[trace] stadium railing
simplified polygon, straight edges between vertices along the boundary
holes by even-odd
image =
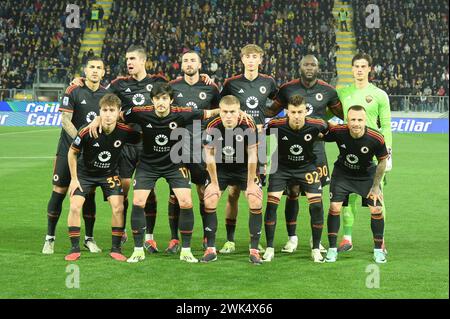
[[[389,98],[392,111],[415,112],[431,112],[444,113],[449,111],[449,96],[429,96],[407,95],[390,95]]]

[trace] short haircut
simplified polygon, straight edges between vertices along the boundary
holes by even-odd
[[[147,60],[147,56],[146,49],[144,46],[140,45],[132,45],[127,49],[126,53],[136,52],[143,56],[145,60],[146,58]]]
[[[261,54],[262,57],[264,54],[264,52],[262,48],[255,44],[249,44],[241,48],[240,57],[241,55],[241,57],[245,55],[254,53]]]
[[[363,106],[359,105],[352,105],[354,106],[350,106],[347,113],[347,115],[350,110],[358,111],[362,111],[366,112],[365,108]]]
[[[186,54],[193,54],[197,55],[199,61],[201,64],[201,58],[198,52],[194,50],[191,50],[187,51],[183,53],[182,53],[181,57],[182,57]]]
[[[227,95],[223,97],[222,98],[219,103],[219,106],[227,105],[238,104],[240,108],[240,102],[238,98],[232,95]]]
[[[303,104],[306,104],[306,102],[305,98],[299,95],[294,95],[290,97],[288,101],[288,105],[299,106]]]
[[[103,64],[104,66],[104,62],[103,59],[101,57],[97,56],[93,55],[95,56],[88,57],[84,66],[84,67],[88,67],[87,66],[90,61],[101,61]]]
[[[170,96],[170,100],[171,98],[172,100],[174,95],[172,87],[167,83],[155,83],[150,93],[151,100],[152,99],[155,97],[161,96],[167,94]]]
[[[355,61],[358,60],[364,59],[365,60],[369,63],[368,64],[369,67],[372,66],[373,59],[372,58],[369,54],[362,52],[358,53],[352,58],[352,66],[354,66]]]
[[[112,93],[107,93],[101,98],[99,102],[99,106],[100,108],[103,106],[114,106],[120,109],[121,105],[121,101],[119,97],[116,95]]]

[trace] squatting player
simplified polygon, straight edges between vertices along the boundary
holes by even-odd
[[[242,48],[240,54],[241,60],[244,66],[244,73],[225,80],[221,96],[232,95],[236,97],[240,102],[241,110],[252,116],[256,124],[259,133],[261,133],[265,120],[265,113],[268,99],[274,99],[277,93],[277,88],[275,80],[270,76],[258,72],[263,59],[264,51],[258,46],[254,44],[249,44]],[[234,235],[236,226],[236,220],[238,212],[238,203],[240,192],[235,186],[229,187],[229,194],[226,209],[226,219],[227,241],[219,253],[230,253],[235,251]],[[260,152],[257,177],[262,179],[260,183],[264,184],[266,155],[265,157],[265,140],[263,135],[259,142]],[[262,247],[259,248],[263,252]]]
[[[266,114],[269,117],[273,117],[286,107],[290,98],[295,95],[300,95],[306,99],[307,112],[307,116],[319,118],[327,121],[327,113],[332,113],[343,120],[342,106],[338,98],[336,90],[330,85],[324,81],[318,79],[319,67],[319,63],[316,57],[312,55],[305,55],[300,62],[300,78],[293,80],[282,85],[274,102],[271,107],[267,109]],[[288,189],[285,207],[286,226],[289,238],[282,251],[291,253],[297,249],[298,242],[298,238],[296,234],[296,226],[299,207],[298,199],[299,193],[298,186]],[[321,183],[323,187],[329,184],[329,172],[326,154],[323,141],[317,141],[314,145],[314,150],[316,165],[320,174]],[[326,250],[320,245],[321,251],[326,253]]]
[[[108,200],[112,209],[112,248],[110,254],[112,258],[123,262],[127,258],[121,254],[121,239],[124,231],[123,208],[123,192],[118,173],[118,163],[122,148],[127,143],[136,143],[140,141],[140,133],[123,124],[117,122],[121,101],[116,95],[108,93],[99,100],[100,112],[100,117],[102,121],[102,133],[96,138],[90,137],[88,128],[84,127],[79,131],[70,148],[68,155],[68,163],[71,176],[70,189],[70,211],[68,217],[68,224],[71,247],[70,253],[64,259],[68,261],[73,261],[80,258],[80,248],[79,244],[80,234],[80,213],[86,196],[98,186],[102,188],[104,198]]]
[[[48,227],[44,245],[42,251],[45,254],[54,254],[55,231],[56,226],[60,216],[64,199],[70,184],[70,173],[67,158],[68,151],[71,144],[81,126],[92,121],[98,115],[99,109],[99,101],[107,92],[105,88],[99,84],[105,72],[104,64],[101,58],[97,57],[92,57],[87,59],[84,69],[86,80],[84,86],[72,85],[67,88],[62,101],[62,104],[59,109],[62,113],[62,128],[57,150],[57,153],[54,166],[53,181],[53,191],[50,199],[48,203]],[[93,237],[93,230],[94,226],[96,209],[95,202],[95,193],[87,194],[83,209],[83,218],[85,222],[85,232],[86,230],[84,245],[92,252],[97,253],[102,251],[97,245]]]
[[[382,248],[384,229],[384,220],[382,208],[383,197],[380,183],[384,174],[388,156],[389,156],[383,136],[377,131],[366,126],[366,112],[363,106],[356,105],[349,108],[346,115],[347,125],[341,125],[330,128],[323,138],[328,142],[336,142],[339,149],[339,155],[334,167],[331,179],[330,192],[330,206],[327,223],[328,228],[329,248],[326,258],[326,262],[335,262],[338,254],[336,246],[340,222],[340,211],[349,194],[354,193],[359,194],[362,198],[363,206],[369,206],[371,217],[371,228],[373,233],[374,247],[373,259],[377,263],[386,263],[386,256]],[[372,161],[375,155],[378,161],[377,165]]]
[[[274,239],[277,217],[277,209],[282,195],[287,186],[299,185],[301,190],[305,193],[308,200],[311,219],[312,240],[313,242],[311,255],[314,262],[324,262],[320,250],[320,243],[323,226],[322,186],[320,180],[320,174],[317,169],[314,150],[319,134],[326,131],[327,125],[324,120],[306,117],[307,112],[306,100],[299,95],[293,95],[288,99],[287,116],[270,120],[267,125],[266,135],[275,135],[277,142],[277,147],[271,158],[272,166],[277,165],[275,170],[271,170],[269,177],[268,196],[265,218],[265,226],[267,245],[266,251],[263,257],[263,261],[271,261],[274,257]]]
[[[217,254],[215,246],[215,236],[217,228],[217,206],[223,191],[229,186],[235,186],[238,191],[244,191],[247,198],[250,211],[249,217],[250,241],[250,262],[254,264],[262,264],[258,248],[262,224],[261,210],[262,206],[262,192],[260,183],[257,183],[257,144],[257,132],[255,124],[251,121],[244,121],[240,113],[240,102],[235,96],[229,95],[223,97],[220,102],[220,115],[212,118],[206,126],[205,151],[205,160],[209,176],[208,176],[204,199],[205,203],[205,216],[207,248],[200,262],[210,262],[217,259]]]
[[[365,53],[357,53],[352,60],[352,68],[354,80],[354,84],[348,86],[342,89],[338,90],[339,97],[342,103],[345,117],[350,106],[356,105],[360,105],[364,107],[366,111],[367,123],[368,127],[381,132],[383,134],[389,154],[386,166],[386,172],[392,170],[392,145],[391,116],[389,98],[386,92],[378,88],[373,84],[369,82],[369,75],[371,70],[372,62],[371,56]],[[352,229],[356,212],[356,202],[358,195],[352,194],[349,198],[349,205],[343,209],[344,236],[338,248],[339,251],[348,251],[353,248],[352,239]],[[386,215],[386,208],[383,204],[383,214]]]

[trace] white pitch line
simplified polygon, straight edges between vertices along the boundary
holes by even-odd
[[[42,157],[0,157],[0,161],[2,159],[53,159],[56,157],[54,156],[44,156]]]
[[[54,131],[60,131],[55,128],[53,129],[36,130],[25,131],[15,132],[0,133],[0,136],[9,135],[25,133],[35,133],[39,132]]]

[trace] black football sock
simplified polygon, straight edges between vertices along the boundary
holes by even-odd
[[[313,243],[313,249],[319,249],[323,227],[324,218],[323,217],[323,209],[322,200],[320,196],[316,196],[318,197],[313,197],[308,199],[310,215],[311,217],[311,223],[310,221],[311,226]]]
[[[181,208],[180,206],[179,228],[181,234],[182,242],[182,248],[189,248],[191,243],[192,234],[194,225],[194,216],[192,207],[188,208]]]
[[[85,224],[85,235],[88,237],[94,237],[93,235],[93,231],[96,218],[96,212],[95,193],[89,193],[85,198],[85,202],[84,202],[82,211],[83,217]]]
[[[168,206],[168,212],[169,224],[171,232],[171,239],[179,239],[178,234],[178,227],[180,210],[178,202],[175,196],[173,195],[174,196],[170,196]]]
[[[371,227],[373,235],[374,244],[374,248],[377,249],[381,249],[382,247],[384,231],[384,217],[382,213],[383,212],[377,213],[379,214],[373,213],[371,215]]]
[[[285,213],[286,227],[288,235],[288,236],[293,237],[291,236],[296,236],[296,230],[297,220],[299,209],[299,207],[298,196],[289,196],[286,198],[285,209]]]
[[[214,209],[210,209],[212,210],[205,209],[204,223],[203,228],[204,226],[204,235],[207,240],[207,246],[210,247],[215,247],[215,242],[217,227],[218,222],[217,217],[216,210]]]
[[[269,195],[267,201],[266,211],[264,219],[265,223],[265,230],[267,245],[267,247],[274,247],[274,238],[276,226],[277,216],[277,210],[280,200],[279,198],[272,196]]]
[[[48,217],[48,226],[47,235],[50,236],[55,236],[55,230],[62,210],[62,206],[65,196],[65,194],[61,194],[54,191],[53,191],[51,195],[50,199],[48,203],[47,215]]]
[[[146,222],[145,224],[144,208],[139,206],[133,205],[131,216],[131,224],[133,235],[135,246],[139,248],[143,247],[144,239],[145,228]]]
[[[250,209],[249,223],[249,227],[251,240],[251,249],[258,249],[258,246],[260,238],[262,225],[262,219],[261,208],[257,209]]]
[[[227,241],[234,242],[234,237],[236,226],[236,219],[226,219],[226,225]]]
[[[120,252],[121,250],[121,239],[123,235],[124,231],[124,228],[122,227],[112,227],[112,247],[111,251],[114,252]]]
[[[157,209],[157,203],[155,199],[149,198],[146,203],[144,211],[145,213],[146,227],[146,233],[149,234],[153,234],[154,229],[156,221]]]
[[[68,228],[70,240],[71,242],[71,248],[70,252],[73,253],[80,252],[80,248],[79,244],[80,240],[80,227],[75,227],[69,226]]]
[[[129,204],[128,197],[125,197],[124,200],[124,209],[123,214],[124,226],[124,230],[126,229],[127,217],[127,212]]]
[[[329,211],[327,221],[328,237],[329,243],[329,247],[332,248],[336,248],[337,242],[337,238],[340,226],[340,211],[332,211],[330,208]]]

